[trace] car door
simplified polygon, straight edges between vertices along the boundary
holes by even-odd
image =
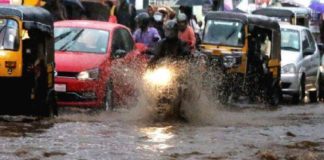
[[[135,81],[134,78],[133,74],[134,68],[132,64],[130,63],[133,57],[134,42],[130,33],[127,29],[121,28],[119,28],[115,30],[113,40],[114,41],[112,47],[112,57],[113,61],[112,64],[112,68],[114,76],[114,84],[116,95],[119,100],[119,101],[123,103],[127,98],[125,98],[132,94],[134,90],[132,86],[130,84]]]
[[[301,33],[301,41],[302,51],[303,57],[304,55],[302,62],[302,66],[305,68],[305,72],[304,70],[306,77],[306,83],[309,83],[309,78],[311,75],[310,68],[311,70],[311,55],[304,56],[305,55],[303,54],[310,45],[305,30],[302,30]]]
[[[310,46],[308,47],[313,51],[313,55],[311,55],[310,69],[311,79],[311,80],[314,85],[317,79],[317,75],[318,69],[320,65],[320,55],[317,48],[316,43],[314,39],[314,38],[309,30],[305,30],[309,43]]]

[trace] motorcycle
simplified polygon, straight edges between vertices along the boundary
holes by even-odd
[[[187,81],[189,73],[188,64],[184,62],[178,61],[173,63],[165,62],[158,65],[153,68],[149,68],[145,73],[143,78],[145,83],[146,93],[149,97],[149,103],[153,112],[153,113],[157,120],[165,120],[169,118],[176,118],[185,119],[184,111],[182,109],[182,102],[188,98],[187,94],[188,90],[188,85]]]

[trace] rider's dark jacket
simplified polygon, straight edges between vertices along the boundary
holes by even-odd
[[[162,59],[181,60],[189,58],[191,56],[191,52],[190,47],[187,43],[177,38],[178,39],[164,39],[159,42],[154,50],[154,54],[155,56],[150,60],[149,65],[153,65],[157,63],[158,61]]]

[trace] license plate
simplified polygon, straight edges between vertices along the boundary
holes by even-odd
[[[66,84],[55,84],[54,87],[55,91],[60,92],[66,92]]]

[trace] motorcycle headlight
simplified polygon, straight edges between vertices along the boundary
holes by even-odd
[[[236,58],[233,56],[224,56],[223,59],[223,64],[226,68],[230,68],[234,66],[236,63]]]
[[[290,64],[283,66],[281,69],[281,73],[285,74],[290,73],[296,73],[296,68],[294,64]]]
[[[99,75],[99,69],[97,68],[95,69],[90,70],[86,71],[83,71],[78,74],[77,79],[80,80],[94,80],[98,79]]]
[[[153,70],[148,70],[144,75],[144,80],[145,80],[150,84],[156,86],[166,86],[171,84],[172,80],[172,76],[173,76],[172,72],[169,68],[165,67],[161,67]]]

